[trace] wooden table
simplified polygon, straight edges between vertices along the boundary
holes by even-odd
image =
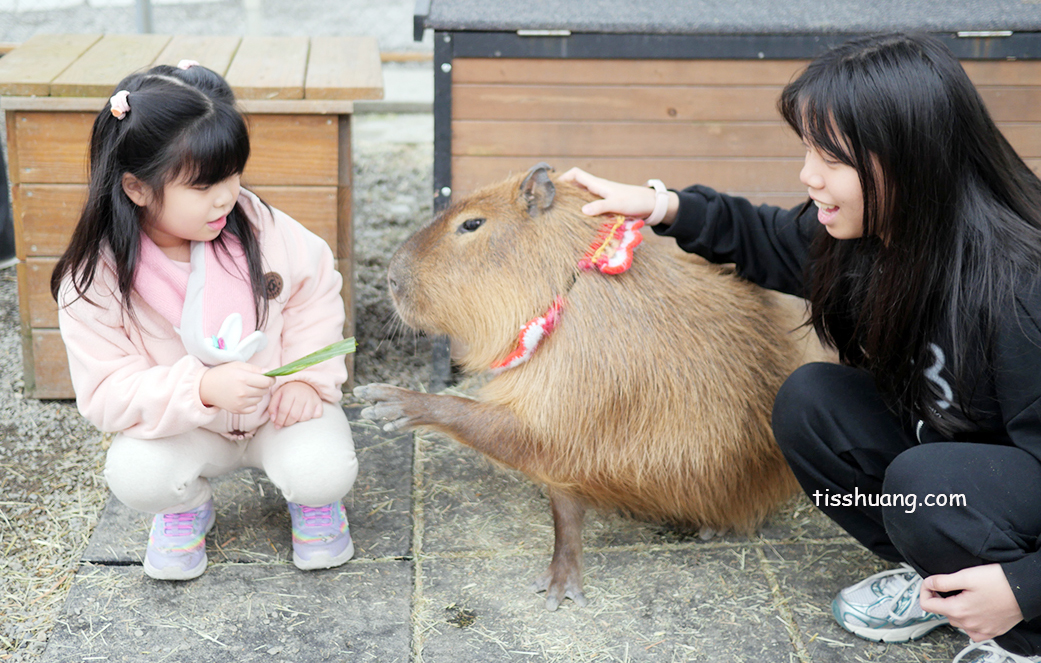
[[[248,117],[253,154],[243,175],[244,185],[324,238],[333,249],[344,281],[343,294],[347,310],[346,335],[354,331],[351,201],[351,118],[354,99],[382,98],[383,90],[381,65],[376,39],[355,37],[200,37],[194,36],[65,34],[34,36],[0,59],[0,109],[6,113],[8,164],[15,227],[20,311],[22,328],[25,395],[40,398],[73,398],[66,355],[57,327],[57,308],[49,292],[49,278],[58,257],[66,247],[86,196],[89,136],[92,122],[122,77],[157,64],[173,64],[190,58],[226,76]]]

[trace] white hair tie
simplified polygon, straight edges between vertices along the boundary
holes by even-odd
[[[200,63],[194,60],[187,59],[183,59],[178,62],[177,67],[179,69],[186,70],[193,66],[199,66]]]
[[[130,110],[128,101],[129,91],[125,90],[120,90],[114,95],[109,100],[112,115],[118,120],[122,120]]]

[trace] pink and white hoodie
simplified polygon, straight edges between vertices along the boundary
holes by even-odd
[[[122,310],[111,254],[105,254],[86,298],[77,299],[69,281],[63,283],[59,296],[59,325],[68,355],[70,372],[79,411],[103,432],[118,432],[141,439],[165,438],[202,427],[233,439],[251,436],[267,419],[267,397],[251,415],[235,415],[200,402],[199,383],[207,366],[188,352],[173,325],[135,292],[131,298],[136,319],[132,319]],[[262,270],[270,283],[282,285],[271,289],[267,321],[262,330],[268,341],[248,361],[268,371],[342,339],[345,313],[341,292],[342,279],[335,267],[332,252],[326,243],[283,212],[268,208],[253,194],[243,189],[238,201],[258,233],[263,264]],[[348,373],[342,356],[276,380],[276,386],[287,381],[303,381],[315,388],[325,402],[338,403]]]

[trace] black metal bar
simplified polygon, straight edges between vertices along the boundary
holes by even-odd
[[[0,263],[6,263],[16,256],[15,234],[13,224],[13,215],[10,203],[9,192],[9,185],[7,175],[7,169],[4,157],[4,150],[0,146]]]
[[[452,78],[451,74],[456,34],[448,32],[434,32],[434,99],[433,103],[434,125],[434,166],[433,179],[435,212],[438,212],[449,204],[451,196],[452,175],[451,168]]]
[[[0,152],[0,263],[6,263],[16,256],[15,237],[12,212],[10,204],[6,166],[2,149]]]
[[[810,59],[828,48],[860,35],[849,33],[817,34],[731,35],[686,35],[575,33],[565,36],[521,36],[514,32],[453,32],[455,57],[488,57],[590,59]],[[1012,33],[1008,36],[963,38],[951,33],[936,34],[960,59],[1041,59],[1041,33]]]
[[[452,101],[451,90],[452,79],[451,72],[454,54],[455,34],[448,32],[434,32],[434,163],[433,182],[434,210],[437,214],[450,204],[452,181],[451,146]],[[452,383],[452,375],[450,343],[448,337],[435,337],[432,342],[432,355],[430,391],[437,393]]]

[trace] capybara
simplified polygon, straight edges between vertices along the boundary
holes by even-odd
[[[786,312],[768,294],[722,267],[681,259],[659,242],[646,241],[635,249],[629,270],[594,266],[619,243],[604,238],[618,217],[589,218],[579,210],[592,196],[569,183],[554,182],[545,163],[530,172],[484,188],[451,205],[401,246],[389,264],[389,286],[399,315],[412,328],[453,337],[461,351],[457,361],[466,372],[494,371],[477,400],[411,391],[379,383],[355,388],[355,396],[375,403],[361,413],[372,420],[388,420],[387,431],[423,426],[445,433],[547,486],[556,530],[554,552],[548,571],[534,582],[536,591],[547,591],[546,607],[554,610],[566,596],[583,606],[581,531],[585,508],[618,509],[637,518],[676,524],[685,528],[753,530],[774,507],[797,491],[796,482],[771,434],[770,415],[775,394],[801,359]],[[527,338],[543,337],[539,345],[523,349],[517,330]]]

